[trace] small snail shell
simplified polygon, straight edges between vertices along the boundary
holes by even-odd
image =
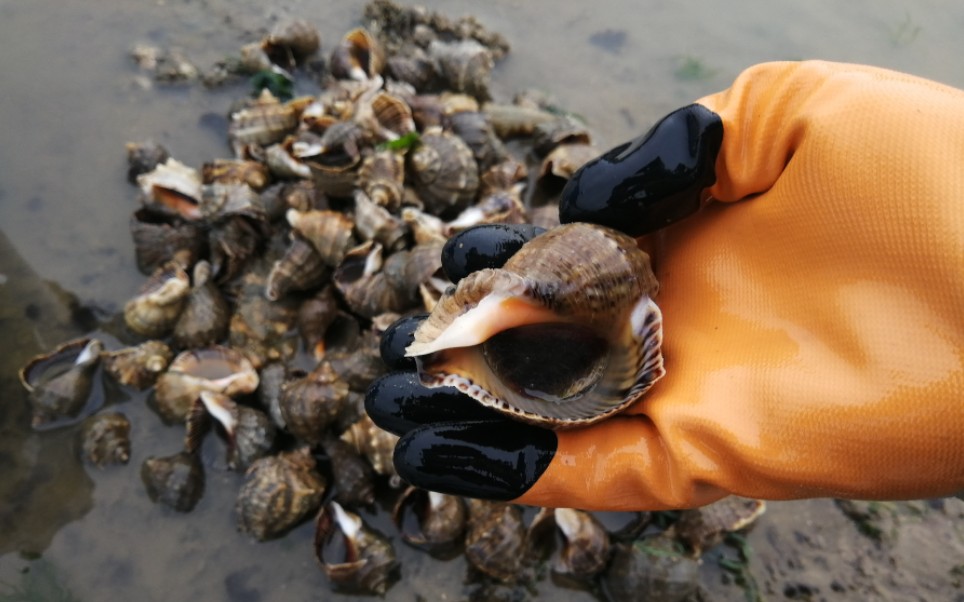
[[[316,524],[315,547],[316,557],[331,581],[339,587],[347,590],[380,595],[387,590],[398,567],[394,548],[384,536],[367,526],[360,516],[344,509],[336,502],[332,501],[319,513]],[[342,540],[341,554],[333,556],[336,546],[332,544],[337,537]]]
[[[315,462],[306,446],[297,450],[259,459],[250,466],[245,475],[245,481],[239,491],[236,506],[239,529],[263,541],[279,536],[300,522],[320,505],[326,486],[324,479],[315,471]]]

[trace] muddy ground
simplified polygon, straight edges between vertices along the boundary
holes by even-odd
[[[14,373],[30,356],[107,322],[141,283],[126,227],[137,194],[125,181],[124,142],[154,137],[190,165],[228,154],[223,131],[226,108],[244,89],[206,90],[199,86],[147,86],[126,53],[137,42],[179,46],[202,66],[257,38],[267,25],[286,15],[304,16],[321,29],[325,51],[359,18],[364,2],[283,1],[275,3],[163,0],[154,3],[93,1],[77,5],[45,0],[0,0],[0,132],[0,342],[0,599],[32,599],[247,600],[337,599],[311,555],[311,525],[304,525],[281,540],[260,544],[236,533],[232,507],[240,477],[223,468],[223,450],[212,440],[204,450],[210,469],[206,496],[191,515],[176,514],[149,502],[137,473],[142,459],[177,448],[181,432],[162,425],[140,396],[113,391],[110,400],[133,421],[133,454],[128,466],[99,470],[82,467],[76,459],[76,431],[30,432],[25,398]],[[590,123],[602,149],[638,134],[661,115],[706,93],[722,88],[745,66],[764,60],[814,58],[862,62],[904,70],[961,87],[964,7],[915,2],[816,2],[790,7],[752,0],[726,4],[616,1],[604,3],[502,0],[486,3],[426,2],[455,16],[471,13],[508,38],[514,50],[494,75],[496,94],[506,97],[527,86],[545,90]],[[718,546],[703,556],[702,599],[897,600],[964,600],[964,502],[951,499],[890,503],[841,503],[831,500],[774,503],[748,536],[745,558],[731,545]],[[465,560],[437,561],[399,545],[403,578],[385,595],[388,600],[456,600],[468,596]],[[593,594],[544,581],[529,590],[495,594],[547,600],[593,600]],[[384,507],[370,518],[390,533]]]

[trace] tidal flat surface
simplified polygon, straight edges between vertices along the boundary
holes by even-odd
[[[243,86],[210,91],[200,86],[145,87],[127,51],[137,42],[178,47],[203,67],[255,40],[280,17],[303,16],[320,29],[324,54],[360,19],[365,2],[182,0],[57,2],[53,0],[0,0],[0,346],[0,601],[29,589],[37,599],[238,600],[348,599],[333,592],[312,556],[312,526],[307,523],[280,540],[260,544],[236,532],[233,504],[241,477],[225,468],[222,448],[209,444],[206,494],[192,514],[178,514],[149,502],[137,471],[146,456],[170,453],[180,446],[181,430],[164,426],[139,395],[128,399],[114,391],[110,401],[133,421],[131,463],[101,470],[83,467],[76,458],[76,429],[37,433],[30,430],[26,399],[15,372],[32,355],[88,331],[118,311],[144,280],[137,271],[127,223],[138,196],[126,180],[124,143],[153,137],[189,166],[229,154],[223,121],[231,102],[246,92]],[[493,74],[494,95],[505,100],[523,88],[543,89],[590,124],[602,149],[642,133],[663,114],[728,85],[742,69],[759,61],[814,58],[865,63],[897,69],[963,88],[964,4],[924,1],[771,3],[761,0],[678,2],[617,0],[603,3],[503,0],[481,3],[436,0],[422,3],[452,16],[471,14],[508,38],[513,50]],[[959,596],[964,563],[963,505],[958,499],[874,505],[881,537],[871,538],[830,499],[773,504],[750,535],[749,569],[764,599],[952,600]],[[397,543],[403,576],[384,597],[389,600],[455,600],[465,598],[465,560],[438,561]],[[718,565],[723,548],[705,556],[702,577],[707,600],[744,600],[745,590]],[[591,592],[563,588],[546,579],[524,595],[532,599],[593,600]],[[391,533],[384,507],[370,517],[381,530]]]

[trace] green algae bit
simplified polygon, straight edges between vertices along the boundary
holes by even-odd
[[[420,138],[418,132],[414,131],[406,134],[394,140],[391,140],[381,144],[376,147],[380,150],[405,151],[412,147],[419,142]]]
[[[276,97],[282,101],[290,100],[293,96],[293,81],[285,73],[268,69],[256,72],[251,78],[251,84],[254,96],[259,95],[263,89],[267,89]]]

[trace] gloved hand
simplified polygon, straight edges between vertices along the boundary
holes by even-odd
[[[640,235],[671,224],[641,241],[651,253],[661,290],[655,300],[663,312],[665,377],[627,411],[584,429],[554,432],[504,419],[450,390],[424,390],[412,372],[396,372],[373,385],[366,402],[371,416],[382,426],[403,435],[396,449],[395,464],[405,480],[430,489],[539,505],[605,509],[661,509],[699,506],[730,494],[769,499],[833,496],[869,499],[896,499],[949,495],[964,487],[964,92],[914,77],[869,67],[818,62],[760,64],[742,73],[731,88],[671,114],[644,136],[611,151],[579,171],[563,193],[562,221],[594,221]],[[463,243],[447,261],[473,269],[503,261],[532,233],[507,235],[516,241],[503,251],[489,233],[485,244]],[[409,319],[385,339],[387,360],[399,363],[414,323]]]

